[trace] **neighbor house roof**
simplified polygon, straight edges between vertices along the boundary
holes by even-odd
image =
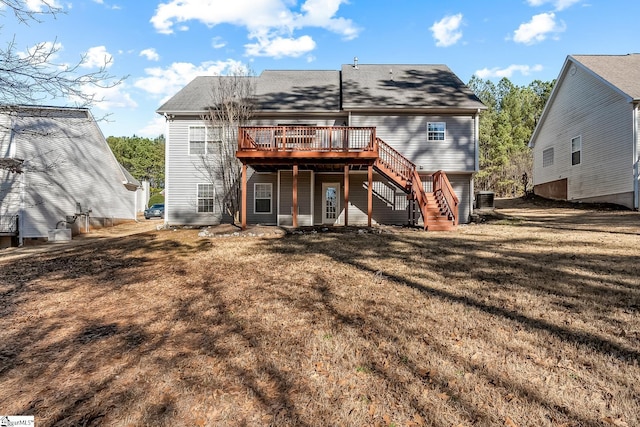
[[[479,99],[446,65],[342,65],[343,109],[378,109],[382,110],[403,108],[426,109],[484,109],[485,107]]]
[[[603,81],[613,89],[628,97],[630,101],[636,102],[640,102],[640,54],[615,55],[571,55],[567,56],[553,89],[544,108],[539,121],[535,128],[529,141],[529,147],[534,148],[538,134],[549,113],[549,109],[555,99],[558,89],[574,64],[588,71]]]
[[[466,85],[445,65],[364,65],[343,65],[341,71],[321,70],[266,70],[255,79],[256,113],[285,112],[325,113],[359,109],[374,110],[407,109],[484,109],[484,105]],[[157,113],[191,113],[196,114],[204,112],[211,103],[211,92],[217,80],[225,77],[205,76],[197,77],[158,109]]]
[[[581,64],[624,93],[635,101],[640,101],[640,54],[636,53],[635,54],[619,55],[572,55],[570,58],[575,62]]]
[[[18,131],[13,126],[0,128],[0,132],[24,132],[21,128],[27,128],[29,137],[20,142],[27,141],[31,144],[45,146],[53,137],[74,145],[80,153],[88,145],[93,144],[100,147],[103,153],[109,153],[113,165],[118,167],[113,169],[122,175],[122,183],[129,191],[134,191],[140,186],[140,182],[135,179],[116,159],[96,121],[88,108],[82,107],[50,106],[38,105],[0,105],[0,113],[13,114],[23,119]],[[19,159],[1,158],[0,167],[17,172],[22,172],[22,166],[23,160]],[[64,129],[63,133],[55,134],[54,128]]]

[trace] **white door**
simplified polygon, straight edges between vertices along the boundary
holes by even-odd
[[[322,183],[322,224],[333,224],[337,223],[339,213],[340,187],[340,183]]]

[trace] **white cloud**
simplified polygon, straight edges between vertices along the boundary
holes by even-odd
[[[97,68],[104,67],[109,68],[113,63],[113,56],[109,53],[107,51],[105,46],[97,46],[91,48],[86,52],[82,62],[80,65],[84,68]]]
[[[485,68],[477,71],[473,74],[482,79],[495,78],[511,78],[514,73],[518,72],[524,76],[527,76],[534,72],[539,72],[543,70],[543,66],[538,64],[533,66],[525,65],[518,65],[514,64],[507,67],[501,69],[497,67],[489,69]]]
[[[453,45],[461,39],[462,35],[462,31],[460,31],[463,15],[459,13],[455,15],[446,16],[442,19],[434,23],[430,28],[436,41],[436,46],[441,47],[445,47]]]
[[[543,41],[551,34],[557,34],[564,31],[566,28],[562,20],[560,23],[556,22],[556,17],[554,13],[542,13],[532,17],[531,21],[521,24],[518,29],[514,31],[513,39],[515,42],[530,45]]]
[[[84,92],[88,94],[93,94],[96,101],[94,107],[100,110],[109,112],[115,108],[135,108],[139,105],[132,99],[130,94],[125,90],[128,88],[124,82],[120,84],[110,88],[102,88],[93,86],[85,88]]]
[[[136,132],[135,134],[143,137],[154,138],[166,133],[166,122],[165,118],[159,115],[155,114],[155,117],[148,122],[143,128]]]
[[[280,58],[285,56],[294,57],[299,57],[315,49],[316,44],[312,38],[306,35],[296,39],[277,37],[272,39],[259,37],[257,43],[249,44],[245,45],[246,51],[249,56],[262,56]]]
[[[63,45],[61,43],[47,42],[42,42],[28,48],[25,52],[18,52],[17,55],[22,59],[31,58],[31,62],[35,64],[42,64],[46,63],[51,64],[57,59],[59,52],[63,49]]]
[[[196,21],[211,27],[224,23],[247,28],[249,40],[259,40],[246,45],[248,55],[272,55],[268,52],[281,56],[298,56],[311,45],[311,37],[307,35],[295,35],[294,32],[310,27],[321,28],[338,34],[348,41],[358,36],[360,29],[349,19],[336,16],[341,5],[348,0],[306,0],[300,7],[299,12],[291,8],[297,4],[291,0],[236,0],[226,3],[224,7],[213,7],[210,0],[171,0],[158,6],[151,22],[158,33],[171,34],[177,29],[187,31],[185,22]]]
[[[142,56],[151,61],[157,61],[161,60],[159,55],[154,48],[147,48],[149,49],[145,49],[140,52],[139,56]]]
[[[49,8],[54,9],[61,9],[62,7],[57,0],[46,0],[48,1],[40,0],[25,0],[25,5],[27,9],[33,12],[42,12],[48,10]]]
[[[134,86],[158,98],[162,99],[161,104],[176,93],[197,76],[208,75],[224,75],[230,71],[237,70],[243,67],[242,63],[231,59],[226,61],[211,61],[196,65],[189,63],[174,63],[165,68],[158,67],[145,69],[147,76],[139,79],[134,83]]]
[[[552,3],[556,11],[560,11],[566,9],[582,0],[527,0],[527,3],[531,6],[536,7],[541,6],[547,3]]]
[[[226,46],[226,42],[220,37],[214,37],[212,40],[211,44],[214,49],[220,49]]]

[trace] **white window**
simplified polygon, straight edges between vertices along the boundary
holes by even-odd
[[[427,141],[444,141],[446,134],[446,122],[427,122]]]
[[[213,184],[197,184],[197,213],[210,213],[214,212],[215,189]]]
[[[268,214],[272,213],[272,183],[254,183],[254,213],[263,213]]]
[[[543,167],[553,166],[554,162],[554,149],[555,148],[551,147],[546,149],[543,152]]]
[[[222,127],[191,126],[189,129],[189,155],[203,155],[215,153],[215,150],[212,144],[222,142]]]
[[[581,140],[581,136],[578,136],[571,139],[571,159],[572,165],[577,165],[581,163],[581,153],[582,147]]]

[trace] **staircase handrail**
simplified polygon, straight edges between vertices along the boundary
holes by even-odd
[[[459,200],[455,193],[445,172],[440,170],[433,174],[433,190],[435,194],[439,193],[443,196],[447,213],[452,216],[454,225],[458,225],[459,216],[458,214]]]
[[[409,160],[407,158],[377,136],[376,139],[378,150],[379,161],[398,174],[406,181],[411,181],[416,168],[415,164]]]

